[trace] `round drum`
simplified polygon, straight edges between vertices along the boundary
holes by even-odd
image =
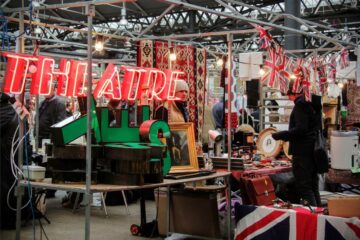
[[[257,148],[261,153],[263,155],[266,157],[274,157],[278,156],[282,148],[282,141],[277,141],[272,138],[271,134],[277,132],[276,128],[267,128],[260,132],[256,144]]]
[[[288,142],[283,142],[283,149],[284,153],[289,160],[292,160],[292,155],[289,155],[289,142],[287,141]]]

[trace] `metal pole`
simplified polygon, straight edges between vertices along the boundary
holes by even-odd
[[[231,93],[231,87],[233,79],[232,72],[232,46],[233,36],[231,33],[227,35],[228,47],[228,53],[227,60],[228,58],[227,81],[228,79],[227,86],[227,92],[228,96],[227,103],[228,114],[227,123],[227,139],[228,167],[228,171],[231,171],[231,98],[232,100]],[[228,185],[228,193],[230,192],[230,194],[228,194],[227,202],[228,209],[227,214],[227,222],[228,220],[227,230],[229,234],[230,235],[231,229],[232,228],[231,223],[231,213],[230,215],[231,207],[231,192],[229,183],[227,183]],[[230,236],[227,237],[230,239]]]
[[[303,36],[297,33],[292,33],[288,31],[285,31],[285,49],[289,50],[296,49],[302,49],[303,47]],[[285,11],[287,14],[291,14],[295,16],[295,17],[299,17],[300,15],[300,1],[286,0],[285,1]],[[300,29],[300,25],[296,20],[285,17],[284,22],[284,26],[295,29]]]
[[[91,206],[91,173],[92,169],[91,168],[92,157],[91,156],[91,145],[92,145],[91,141],[92,135],[91,131],[92,121],[92,111],[91,107],[92,97],[91,91],[92,93],[92,33],[93,17],[95,14],[95,9],[94,5],[91,4],[87,5],[88,25],[88,40],[87,44],[88,56],[87,81],[87,133],[86,156],[86,183],[85,198],[86,202],[85,217],[85,240],[90,240],[90,228]]]
[[[16,213],[16,240],[20,240],[21,217],[21,210],[22,202],[23,188],[20,184],[18,180],[16,189],[15,194],[17,198]],[[19,31],[21,35],[17,40],[17,47],[16,52],[21,53],[23,53],[24,49],[24,38],[22,33],[24,33],[24,12],[22,11],[18,14],[20,14]],[[21,170],[22,169],[23,163],[23,156],[24,158],[23,151],[23,142],[21,141],[19,142],[18,155],[18,166]],[[24,135],[24,122],[20,118],[19,135],[19,139],[22,139]],[[21,94],[20,100],[23,105],[23,94]],[[18,173],[17,172],[17,176],[19,180],[23,177]],[[24,7],[24,0],[22,0],[22,7]]]
[[[226,90],[228,95],[227,102],[228,115],[227,122],[227,127],[228,125],[227,132],[227,139],[228,167],[228,171],[232,170],[231,169],[231,98],[232,100],[231,91],[231,84],[233,80],[232,71],[232,44],[233,36],[230,32],[227,36],[228,46],[228,50],[227,61],[228,59],[227,78],[228,82],[224,84],[227,84],[227,88]]]

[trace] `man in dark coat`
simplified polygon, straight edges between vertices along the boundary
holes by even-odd
[[[53,88],[50,94],[51,95],[46,96],[44,101],[41,104],[39,108],[39,140],[38,145],[40,149],[42,146],[42,140],[45,139],[50,139],[50,127],[54,124],[58,123],[66,118],[66,111],[65,104],[54,94],[54,90]]]
[[[308,201],[311,206],[318,206],[321,204],[318,186],[318,177],[314,160],[314,147],[316,132],[321,126],[321,98],[314,96],[312,102],[306,102],[303,93],[295,93],[290,91],[288,94],[289,99],[294,101],[295,105],[290,116],[289,129],[288,131],[281,131],[273,134],[272,137],[277,140],[289,141],[289,152],[293,157],[292,164],[295,181],[296,190],[300,198]]]

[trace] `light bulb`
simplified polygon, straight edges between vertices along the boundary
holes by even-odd
[[[104,46],[103,42],[99,41],[98,40],[95,44],[95,50],[98,51],[102,51],[104,47]]]
[[[342,89],[344,86],[345,85],[341,82],[340,82],[336,85],[338,85],[338,87]]]
[[[219,58],[217,61],[217,66],[223,66],[223,62],[224,63],[222,58]]]
[[[291,74],[290,77],[290,79],[296,79],[296,75],[295,74]]]
[[[175,53],[171,53],[169,57],[170,61],[175,61],[176,59],[176,54]]]
[[[119,23],[121,26],[126,26],[128,23],[128,21],[125,16],[122,16],[122,17]]]
[[[259,71],[260,76],[263,76],[265,73],[264,69],[261,68]]]

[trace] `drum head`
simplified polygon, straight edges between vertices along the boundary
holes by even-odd
[[[262,131],[259,134],[257,142],[256,141],[257,148],[261,153],[263,155],[266,157],[274,157],[278,156],[282,148],[282,141],[277,141],[272,138],[271,134],[276,132],[278,131],[274,128],[267,128]]]
[[[292,155],[289,155],[289,142],[283,142],[283,149],[284,153],[289,160],[292,160]]]

